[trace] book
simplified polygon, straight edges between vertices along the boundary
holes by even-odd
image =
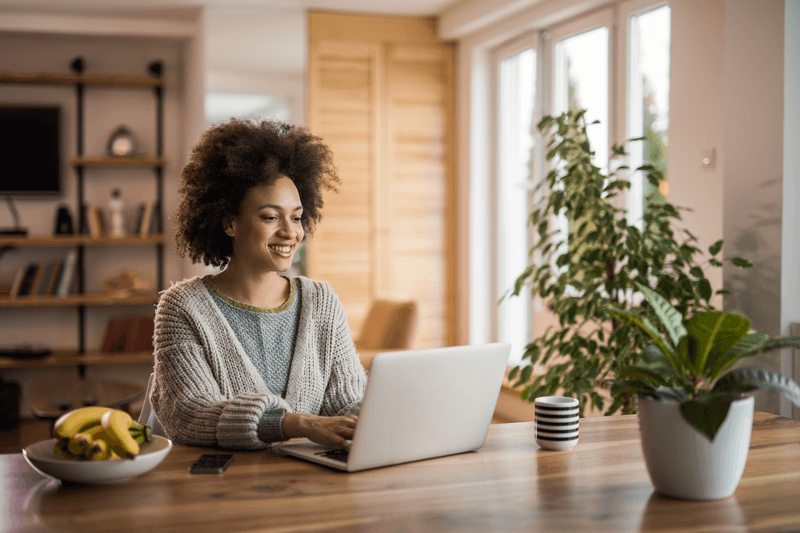
[[[139,316],[137,317],[123,317],[110,320],[107,327],[102,349],[103,353],[153,352],[154,319],[147,316]]]
[[[38,296],[44,296],[48,294],[48,289],[51,283],[56,264],[56,262],[47,262],[42,270],[42,275],[35,293]]]
[[[74,278],[77,258],[75,250],[71,250],[67,254],[64,260],[64,264],[57,288],[55,293],[59,296],[64,296],[70,293],[69,292]]]
[[[154,202],[146,202],[145,208],[140,225],[138,234],[143,237],[148,235],[149,233],[152,215],[153,213]]]
[[[150,317],[137,317],[133,319],[129,333],[128,331],[124,352],[146,352],[153,353],[154,349],[153,341],[154,329],[154,319]]]
[[[55,295],[61,275],[63,267],[64,261],[59,259],[54,266],[54,270],[48,285],[46,295]]]
[[[141,203],[136,207],[136,212],[130,234],[131,233],[137,235],[140,233],[142,221],[146,205],[145,203]]]
[[[29,263],[27,267],[23,278],[19,288],[18,296],[29,295],[38,269],[38,263]]]
[[[96,207],[92,205],[86,205],[86,219],[89,232],[89,235],[93,237],[99,237],[102,235],[102,231],[100,218]]]
[[[109,321],[106,331],[105,337],[101,351],[105,353],[120,353],[124,351],[132,320],[129,318],[117,318]]]
[[[151,216],[149,228],[149,234],[155,234],[159,233],[160,220],[161,216],[161,211],[159,202],[153,202],[153,206]]]
[[[95,218],[96,218],[99,231],[99,236],[106,235],[109,233],[109,227],[106,215],[106,212],[103,208],[97,207],[94,208]]]
[[[12,298],[18,296],[20,287],[26,271],[27,265],[23,265],[18,268],[11,286],[9,297]]]

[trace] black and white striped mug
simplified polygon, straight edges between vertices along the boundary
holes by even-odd
[[[535,439],[539,447],[550,450],[568,450],[572,448],[578,443],[579,435],[579,404],[577,399],[560,396],[547,396],[535,398]]]

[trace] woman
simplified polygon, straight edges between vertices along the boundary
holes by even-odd
[[[154,384],[150,402],[162,426],[175,443],[255,450],[292,437],[305,437],[322,444],[333,444],[349,450],[366,382],[366,374],[358,359],[342,306],[329,284],[302,277],[290,278],[280,273],[290,270],[297,248],[321,218],[322,188],[334,189],[338,181],[329,150],[319,139],[301,128],[273,121],[253,122],[233,120],[211,128],[203,135],[181,173],[180,204],[174,217],[178,254],[224,269],[219,274],[185,280],[162,292],[156,311]]]

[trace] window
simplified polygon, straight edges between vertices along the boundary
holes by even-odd
[[[572,109],[586,109],[587,136],[595,152],[594,161],[597,166],[603,169],[607,168],[609,155],[609,29],[606,25],[555,41],[553,57],[553,94],[552,113],[557,115]],[[600,124],[592,124],[596,119]]]
[[[494,288],[491,303],[496,304],[503,295],[510,293],[516,279],[528,265],[530,243],[527,228],[527,221],[530,210],[532,152],[534,148],[534,116],[536,97],[536,52],[533,41],[528,39],[498,51],[495,63],[497,77],[496,98],[496,160],[493,193],[494,230],[490,268],[494,275]],[[530,311],[527,297],[505,297],[492,314],[492,330],[497,340],[512,343],[511,361],[520,361],[530,334]]]
[[[631,157],[626,163],[633,169],[647,162],[666,172],[669,117],[669,58],[671,13],[668,5],[650,0],[627,0],[536,32],[523,35],[493,49],[489,57],[489,148],[475,143],[472,148],[485,150],[491,164],[480,194],[491,222],[478,229],[471,229],[471,263],[481,275],[471,277],[471,320],[478,322],[488,319],[488,330],[471,326],[471,342],[504,341],[512,342],[511,364],[519,363],[525,345],[547,319],[541,302],[530,302],[529,293],[497,301],[513,288],[516,278],[534,258],[528,257],[532,236],[527,225],[534,187],[546,173],[545,149],[535,126],[544,114],[557,115],[571,108],[586,108],[587,135],[595,152],[594,163],[608,173],[611,145],[642,136],[647,140],[627,145]],[[625,199],[630,218],[640,221],[646,208],[645,198],[652,190],[640,171],[631,175],[632,187]],[[568,229],[565,218],[557,222],[566,240]],[[663,186],[659,193],[666,195],[669,187]],[[472,127],[481,127],[477,120]]]
[[[669,6],[664,5],[648,11],[634,14],[628,18],[627,99],[627,138],[644,138],[644,141],[629,145],[630,159],[629,166],[634,169],[646,163],[666,173],[666,147],[668,143],[669,109],[669,86],[671,14]],[[631,188],[627,197],[627,206],[631,219],[640,223],[646,208],[645,198],[653,192],[662,197],[668,195],[668,183],[662,183],[661,190],[657,192],[646,180],[643,172],[639,171],[631,176]]]

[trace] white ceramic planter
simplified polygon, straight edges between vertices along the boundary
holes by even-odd
[[[711,500],[727,498],[733,494],[739,484],[747,459],[751,435],[755,400],[751,397],[733,402],[726,418],[712,442],[692,427],[683,417],[678,403],[673,401],[659,401],[640,396],[638,403],[638,414],[641,436],[642,451],[651,481],[659,494],[675,498],[695,500]]]

